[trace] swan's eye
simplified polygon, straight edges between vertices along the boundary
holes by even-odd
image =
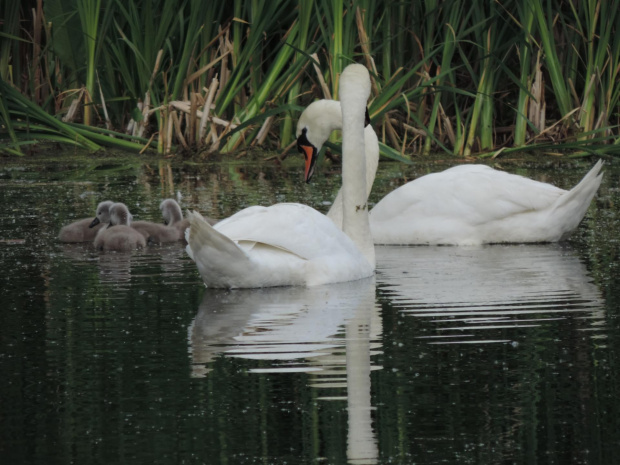
[[[300,135],[297,139],[297,146],[298,152],[304,154],[305,156],[305,152],[304,147],[310,146],[312,145],[309,141],[307,137],[307,128],[304,128],[301,133]]]

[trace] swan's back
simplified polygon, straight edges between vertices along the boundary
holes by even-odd
[[[566,191],[555,186],[493,169],[485,165],[461,165],[436,173],[428,174],[404,185],[385,196],[373,209],[372,215],[377,215],[377,219],[389,220],[396,210],[422,213],[426,216],[448,216],[452,217],[467,216],[472,223],[480,224],[493,219],[504,217],[530,210],[538,210],[549,206]]]
[[[255,206],[247,208],[228,218],[216,224],[214,228],[234,241],[243,241],[247,243],[259,243],[288,251],[306,260],[310,260],[328,254],[359,254],[355,244],[324,215],[310,207],[302,204],[288,203],[280,203],[269,207]]]
[[[256,206],[247,208],[224,220],[212,227],[195,212],[190,214],[190,231],[188,235],[188,253],[196,263],[205,283],[211,287],[265,287],[291,285],[315,285],[360,279],[372,273],[372,268],[350,238],[335,226],[326,216],[307,206],[300,204],[283,203],[268,207]]]
[[[370,219],[375,243],[398,244],[452,244],[459,245],[505,242],[546,242],[560,240],[577,225],[583,216],[601,180],[597,175],[602,165],[597,164],[587,176],[586,189],[580,188],[581,184],[570,192],[549,184],[496,170],[484,165],[462,165],[437,173],[429,174],[398,188],[386,196],[372,209]],[[564,195],[571,195],[574,190],[579,208],[558,208]]]

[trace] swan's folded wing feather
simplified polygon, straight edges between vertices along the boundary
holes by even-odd
[[[201,257],[201,253],[203,249],[216,252],[232,261],[243,262],[248,260],[247,254],[230,239],[223,234],[214,231],[213,227],[197,212],[192,212],[187,214],[189,215],[190,227],[186,232],[185,238],[188,243],[186,248],[191,258],[196,261]],[[214,255],[205,252],[204,256]]]
[[[332,253],[342,253],[343,249],[354,253],[358,253],[356,248],[352,241],[325,216],[312,208],[302,204],[283,203],[266,207],[256,206],[245,209],[215,225],[214,228],[235,242],[254,242],[274,247],[289,252],[307,260],[314,259]]]
[[[481,224],[518,214],[550,207],[565,191],[557,187],[520,176],[501,172],[484,165],[461,165],[441,172],[424,176],[401,187],[389,194],[373,209],[372,213],[374,221],[388,221],[394,217],[426,218],[447,217],[453,219],[462,218],[470,224]]]

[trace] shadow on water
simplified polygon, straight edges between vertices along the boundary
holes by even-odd
[[[173,285],[187,280],[187,273],[194,270],[194,265],[188,258],[182,245],[174,243],[151,246],[143,250],[131,252],[100,252],[93,249],[92,244],[79,244],[59,244],[59,250],[61,256],[69,260],[74,266],[91,267],[93,263],[96,263],[100,283],[115,285],[115,290],[128,290],[131,286],[132,278],[145,277],[160,278],[163,285]]]

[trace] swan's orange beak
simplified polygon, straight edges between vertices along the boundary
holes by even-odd
[[[307,184],[309,182],[314,172],[314,168],[316,160],[315,154],[316,150],[313,146],[301,146],[301,153],[303,153],[305,158],[305,168],[304,179]]]
[[[307,138],[306,135],[307,130],[304,128],[301,134],[297,140],[297,147],[299,152],[304,155],[305,161],[305,168],[304,179],[307,184],[313,175],[316,162],[318,156],[318,152],[315,146],[310,143]]]

